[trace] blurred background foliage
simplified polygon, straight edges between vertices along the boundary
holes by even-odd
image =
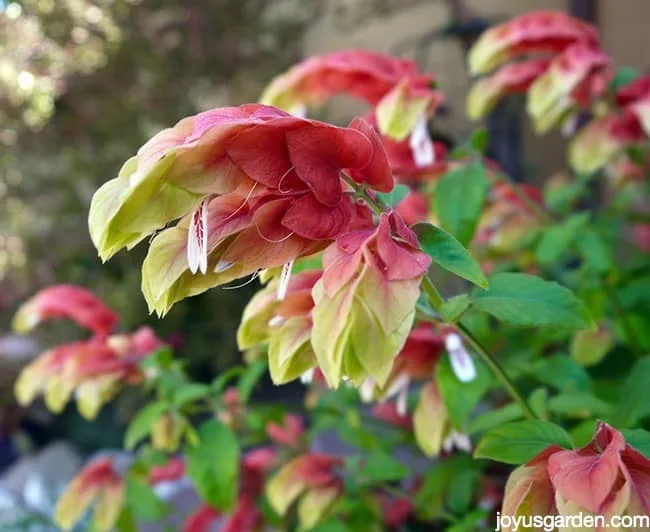
[[[87,209],[93,192],[102,183],[115,176],[121,164],[154,133],[187,115],[213,107],[255,101],[266,81],[298,59],[296,51],[307,22],[317,15],[319,2],[263,0],[195,0],[186,3],[173,0],[0,0],[0,277],[0,333],[6,332],[17,304],[42,286],[64,282],[90,287],[122,316],[122,328],[128,331],[145,322],[153,324],[160,335],[179,347],[179,354],[191,353],[192,374],[213,374],[238,358],[233,336],[243,307],[253,289],[215,290],[177,306],[163,322],[149,316],[139,289],[141,255],[124,253],[104,266],[99,262],[86,230]]]

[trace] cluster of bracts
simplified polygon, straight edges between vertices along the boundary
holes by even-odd
[[[310,58],[272,81],[259,103],[211,110],[184,119],[153,137],[122,168],[118,177],[102,185],[92,200],[89,222],[92,239],[103,260],[143,242],[150,243],[142,268],[142,290],[151,311],[164,316],[176,302],[238,279],[258,277],[266,284],[247,306],[237,335],[241,350],[267,355],[272,380],[279,385],[299,378],[315,387],[337,388],[342,382],[359,388],[362,400],[378,402],[372,410],[378,418],[412,433],[426,456],[471,449],[469,438],[453,427],[432,375],[442,352],[447,351],[459,381],[471,381],[477,372],[455,326],[416,321],[416,306],[431,259],[422,251],[411,225],[422,220],[434,221],[423,189],[444,173],[469,162],[449,159],[445,146],[431,140],[426,124],[443,100],[432,76],[420,74],[414,62],[356,49]],[[639,166],[628,150],[640,147],[650,131],[650,78],[643,77],[619,89],[612,89],[612,61],[600,48],[596,29],[559,11],[528,14],[487,31],[468,56],[471,74],[493,73],[479,80],[468,97],[469,116],[480,119],[506,94],[527,92],[529,113],[539,133],[558,126],[582,125],[571,145],[569,159],[575,170],[588,173],[607,165]],[[81,412],[91,419],[125,382],[140,383],[148,378],[138,362],[163,345],[146,327],[131,334],[114,334],[117,317],[90,293],[70,285],[46,289],[26,303],[16,318],[17,329],[25,330],[48,318],[70,318],[93,333],[91,339],[51,349],[24,370],[15,388],[20,403],[28,404],[42,391],[51,410],[60,411],[74,393]],[[578,508],[601,514],[650,513],[650,463],[609,426],[600,425],[592,443],[576,452],[551,448],[513,473],[506,488],[503,512],[570,513]],[[258,503],[264,496],[278,514],[284,515],[295,502],[302,527],[314,527],[343,491],[341,460],[307,451],[302,442],[301,422],[289,417],[284,427],[269,425],[268,433],[275,446],[251,450],[242,457],[240,494],[235,509],[228,517],[205,505],[188,519],[186,530],[205,530],[215,519],[224,519],[230,532],[263,530],[265,520]],[[102,460],[82,470],[58,505],[57,521],[69,529],[91,503],[96,502],[96,525],[109,530],[117,519],[124,500],[124,483],[110,461]],[[527,202],[494,178],[474,246],[505,247],[539,223],[530,211],[543,200],[538,189],[523,187]],[[366,101],[371,111],[343,128],[303,117],[307,110],[342,92]],[[384,509],[386,526],[397,527],[412,514],[410,502],[399,498],[383,505],[380,493],[375,504]],[[169,465],[151,472],[151,484],[183,478],[183,458],[174,458]],[[412,184],[412,192],[392,209],[380,200],[399,182]],[[418,383],[419,396],[413,413],[408,411],[407,396],[411,382]],[[164,426],[157,436],[164,447]]]

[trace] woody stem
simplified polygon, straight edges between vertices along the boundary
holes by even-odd
[[[490,369],[514,401],[518,403],[526,417],[533,419],[538,417],[532,410],[496,358],[491,355],[487,350],[465,325],[458,321],[457,328],[467,342],[471,345],[473,349]],[[439,310],[441,305],[444,303],[444,299],[428,276],[425,276],[422,281],[422,288],[428,298],[430,303],[435,310]]]

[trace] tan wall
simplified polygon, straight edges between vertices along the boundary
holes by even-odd
[[[305,54],[312,54],[352,47],[363,47],[380,51],[395,53],[395,48],[406,40],[423,35],[435,28],[443,26],[449,17],[445,2],[438,0],[394,0],[382,3],[389,5],[386,14],[376,14],[371,6],[372,0],[328,0],[323,14],[308,33],[305,43]],[[605,49],[612,54],[618,64],[646,68],[650,63],[650,0],[600,0],[598,17]],[[457,41],[435,41],[427,47],[426,64],[419,65],[426,71],[436,73],[451,110],[449,117],[439,121],[438,126],[451,132],[458,137],[464,137],[473,126],[464,116],[464,102],[469,83],[463,62],[462,52]],[[566,141],[556,132],[539,139],[530,132],[530,128],[524,127],[524,159],[534,178],[541,178],[564,167]],[[516,14],[539,9],[565,9],[566,0],[467,0],[466,4],[472,9],[488,18],[505,19]],[[359,110],[358,104],[347,101],[337,101],[327,109],[333,119],[343,121]],[[413,57],[413,49],[400,54]]]

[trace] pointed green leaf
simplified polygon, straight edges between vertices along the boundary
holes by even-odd
[[[127,450],[132,450],[140,441],[148,436],[155,421],[163,414],[168,411],[169,405],[163,402],[155,402],[146,406],[139,411],[129,425],[125,435],[125,441],[124,445]]]
[[[478,444],[474,454],[474,458],[485,458],[500,462],[517,465],[527,462],[551,445],[559,445],[565,448],[572,448],[573,444],[570,436],[563,428],[552,423],[538,420],[526,420],[506,424],[487,433]]]
[[[470,304],[470,298],[468,294],[460,294],[449,299],[442,304],[439,311],[444,321],[451,323],[457,321],[467,309]]]
[[[413,228],[417,235],[422,249],[431,257],[434,262],[444,269],[461,277],[483,288],[487,288],[487,281],[481,270],[479,265],[468,250],[454,237],[440,228],[428,223],[418,223]]]
[[[435,377],[438,388],[448,410],[451,422],[457,427],[461,426],[487,391],[491,383],[490,373],[484,365],[478,361],[474,362],[476,367],[477,375],[471,382],[461,382],[456,376],[452,368],[448,356],[443,356],[435,367]]]
[[[483,166],[477,161],[463,168],[451,171],[441,178],[436,188],[434,198],[434,211],[443,228],[457,238],[462,244],[467,245],[472,240],[482,209],[488,186]]]
[[[473,297],[472,306],[490,314],[498,319],[515,325],[532,327],[537,326],[551,326],[570,329],[584,329],[593,327],[594,325],[584,304],[568,289],[555,282],[546,281],[538,277],[520,273],[499,273],[490,277],[488,290],[476,292]]]
[[[231,510],[236,500],[239,471],[239,462],[240,450],[236,436],[229,427],[214,419],[205,422],[198,428],[199,442],[196,446],[190,446],[186,448],[185,453],[187,464],[187,474],[202,499],[215,509],[226,511]]]

